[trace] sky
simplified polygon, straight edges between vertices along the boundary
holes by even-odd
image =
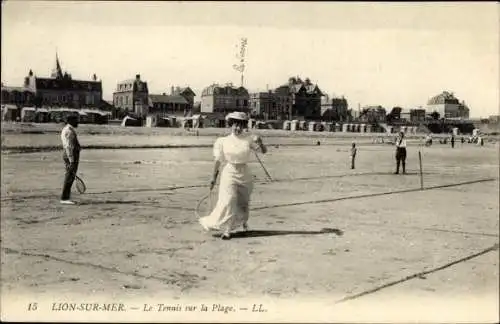
[[[84,2],[3,1],[2,6],[1,80],[6,85],[19,86],[30,69],[39,77],[49,76],[55,65],[56,50],[62,66],[75,79],[89,80],[94,73],[103,81],[103,99],[110,100],[118,82],[140,75],[148,84],[150,93],[169,93],[171,86],[191,86],[199,101],[202,89],[213,83],[240,85],[240,75],[232,66],[238,62],[239,43],[242,36],[247,38],[245,75],[244,86],[251,92],[275,88],[285,83],[292,76],[307,77],[329,96],[344,96],[352,109],[369,105],[381,105],[389,109],[395,106],[407,108],[425,107],[429,98],[444,91],[453,92],[458,99],[464,100],[471,110],[471,117],[485,117],[499,113],[500,104],[499,93],[499,5],[494,2],[386,2],[104,2]]]

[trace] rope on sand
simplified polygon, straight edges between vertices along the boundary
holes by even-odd
[[[354,295],[348,296],[342,299],[335,302],[337,304],[356,299],[362,297],[366,295],[372,294],[383,289],[408,281],[416,278],[425,279],[425,275],[434,273],[452,266],[475,258],[485,254],[499,249],[498,243],[496,244],[476,253],[470,255],[448,263],[439,267],[424,271],[419,272],[405,277],[401,279],[387,283],[378,287],[368,290],[362,292]]]

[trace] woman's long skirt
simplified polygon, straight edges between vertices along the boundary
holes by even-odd
[[[200,218],[199,222],[205,229],[214,230],[219,230],[228,232],[237,228],[246,223],[249,217],[249,208],[250,198],[253,187],[253,181],[252,176],[246,164],[242,165],[226,164],[223,169],[220,180],[218,198],[216,206],[208,216]]]

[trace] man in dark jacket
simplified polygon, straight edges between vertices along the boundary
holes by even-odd
[[[406,141],[404,134],[405,133],[401,131],[398,136],[395,143],[396,149],[396,170],[393,174],[399,174],[400,164],[402,164],[402,171],[404,175],[406,172],[406,158],[407,154],[406,147],[407,146]]]

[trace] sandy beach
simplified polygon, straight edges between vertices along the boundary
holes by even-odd
[[[140,145],[165,142],[181,145],[204,144],[197,147],[154,149],[87,149],[82,151],[79,175],[87,182],[88,191],[84,195],[73,194],[78,206],[61,206],[58,202],[63,175],[60,151],[2,154],[1,229],[2,303],[26,296],[40,296],[46,310],[57,300],[94,300],[98,298],[140,300],[162,300],[183,304],[194,300],[203,302],[250,300],[260,301],[272,310],[259,316],[253,313],[244,318],[256,320],[282,320],[299,306],[320,299],[328,310],[324,314],[313,312],[308,319],[325,320],[326,314],[338,314],[338,319],[351,320],[362,318],[356,305],[393,305],[418,298],[420,307],[432,309],[436,304],[474,299],[479,308],[459,312],[442,308],[439,316],[485,320],[498,319],[499,256],[498,181],[498,144],[487,143],[484,147],[458,143],[454,150],[447,145],[420,146],[418,141],[409,141],[408,175],[394,175],[394,147],[386,144],[372,144],[371,138],[358,137],[359,147],[356,170],[350,170],[348,148],[353,138],[338,136],[322,137],[320,146],[314,145],[317,139],[308,137],[269,137],[270,153],[261,158],[275,181],[269,182],[257,161],[250,164],[257,181],[251,204],[250,232],[238,234],[228,242],[201,230],[194,212],[195,204],[207,193],[212,167],[211,146],[217,134],[203,136],[102,134],[91,134],[81,134],[82,146],[94,143],[117,145],[123,143]],[[58,134],[4,134],[4,145],[57,145]],[[422,152],[424,189],[420,190],[418,150]],[[367,312],[371,320],[390,318],[390,314]],[[399,318],[409,320],[419,311],[408,308]],[[75,313],[59,312],[57,319],[66,320]],[[240,310],[231,316],[247,316]],[[128,312],[122,319],[136,318]],[[166,320],[158,313],[153,320]],[[296,306],[279,306],[281,302]]]

